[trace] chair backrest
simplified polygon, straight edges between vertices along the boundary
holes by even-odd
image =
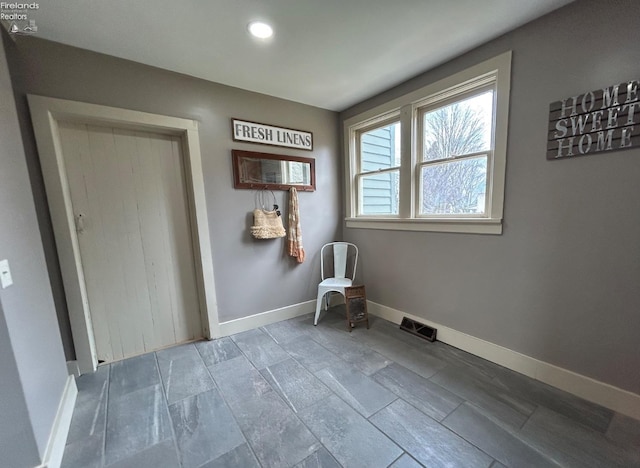
[[[330,248],[332,249],[333,261],[333,278],[345,278],[349,272],[348,263],[351,259],[353,265],[350,273],[350,279],[354,280],[355,279],[358,256],[358,249],[355,244],[344,242],[332,242],[324,245],[321,250],[321,269],[322,281],[327,277],[325,270],[325,249]]]

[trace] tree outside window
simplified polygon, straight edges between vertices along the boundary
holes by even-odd
[[[489,90],[457,102],[425,112],[423,116],[423,154],[420,166],[421,200],[420,212],[424,215],[481,214],[485,213],[485,204],[487,185],[487,165],[491,144],[493,108],[493,90]]]

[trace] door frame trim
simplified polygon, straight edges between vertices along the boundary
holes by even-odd
[[[88,299],[71,201],[58,125],[59,121],[95,124],[179,136],[182,142],[183,155],[186,168],[186,189],[190,207],[190,216],[197,284],[203,334],[210,339],[220,336],[212,253],[197,121],[93,104],[33,95],[28,95],[28,99],[45,186],[64,286],[76,355],[81,374],[95,371],[98,362]]]

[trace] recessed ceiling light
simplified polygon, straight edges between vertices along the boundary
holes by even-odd
[[[267,39],[273,35],[273,30],[271,26],[263,22],[255,22],[249,23],[248,28],[251,35],[257,38],[263,39]]]

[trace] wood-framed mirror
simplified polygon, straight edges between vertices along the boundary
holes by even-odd
[[[239,150],[232,150],[232,161],[234,180],[234,189],[255,189],[288,190],[293,186],[299,191],[315,191],[316,186],[315,179],[315,159],[306,157],[290,156]]]

